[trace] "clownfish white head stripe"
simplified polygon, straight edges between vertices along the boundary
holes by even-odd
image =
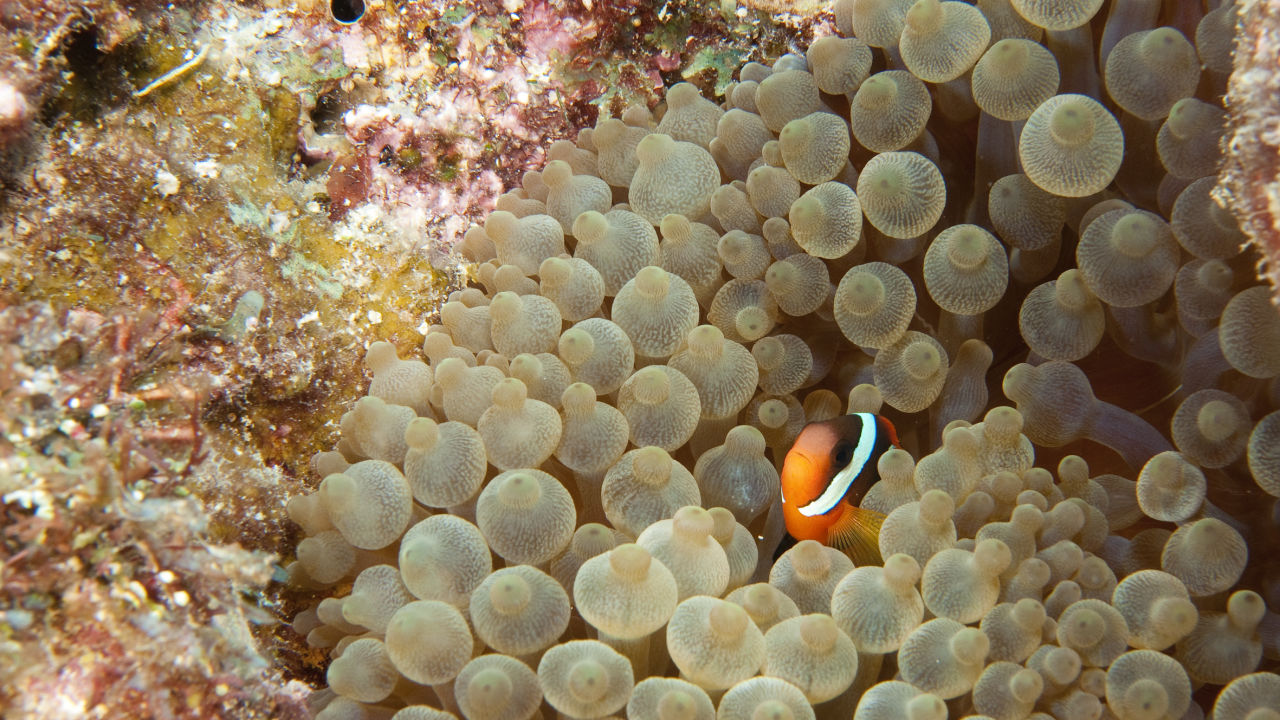
[[[807,425],[800,432],[786,456],[780,475],[782,502],[780,506],[788,535],[796,541],[811,539],[845,551],[860,564],[877,560],[879,556],[877,541],[882,514],[858,507],[862,497],[879,478],[877,462],[887,450],[898,445],[896,430],[887,418],[869,413],[854,413]]]
[[[855,413],[862,421],[858,442],[848,463],[831,480],[822,494],[817,498],[803,507],[798,508],[799,513],[808,517],[830,513],[841,499],[845,497],[854,481],[859,478],[871,457],[879,434],[875,416],[869,413]]]

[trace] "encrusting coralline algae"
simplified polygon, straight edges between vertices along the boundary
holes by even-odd
[[[454,292],[427,336],[423,358],[400,359],[386,342],[369,346],[370,392],[344,419],[337,449],[314,458],[321,490],[289,504],[306,535],[288,572],[296,587],[337,593],[294,619],[294,628],[334,658],[314,703],[318,718],[603,718],[998,718],[1274,718],[1280,702],[1279,660],[1276,569],[1258,550],[1274,538],[1275,519],[1240,498],[1280,492],[1280,319],[1253,277],[1236,228],[1207,195],[1222,157],[1203,148],[1220,136],[1224,7],[1207,14],[1162,12],[1159,2],[1116,3],[1093,22],[1101,2],[841,0],[836,5],[838,36],[768,65],[748,64],[718,106],[681,83],[654,115],[636,107],[554,146],[544,171],[530,171],[461,246],[483,286]],[[776,560],[778,466],[800,427],[847,411],[882,412],[897,424],[905,449],[886,452],[864,505],[888,515],[878,541],[884,566],[855,567],[842,552],[805,540]],[[1139,359],[1160,369],[1139,392],[1115,387]],[[1148,398],[1168,393],[1177,412],[1152,413]]]

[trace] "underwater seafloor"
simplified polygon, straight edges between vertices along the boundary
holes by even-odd
[[[364,351],[375,339],[393,342],[404,357],[415,351],[448,292],[468,284],[470,272],[453,246],[527,170],[544,164],[546,145],[594,124],[598,113],[658,102],[662,88],[687,79],[717,97],[742,63],[801,50],[835,25],[823,3],[733,3],[582,0],[403,1],[0,0],[0,603],[0,714],[7,718],[303,718],[309,693],[324,683],[325,651],[308,647],[288,626],[293,615],[321,596],[287,589],[281,580],[302,532],[285,515],[286,501],[317,486],[308,459],[336,442],[339,418],[368,387]],[[1280,248],[1280,113],[1280,9],[1265,0],[1241,3],[1241,37],[1229,105],[1234,121],[1222,186],[1261,260]]]

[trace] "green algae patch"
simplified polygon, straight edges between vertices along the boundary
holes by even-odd
[[[704,71],[711,71],[714,77],[713,85],[716,95],[723,95],[733,80],[733,74],[742,63],[746,55],[743,51],[736,48],[707,48],[700,50],[681,74],[684,79],[693,79]]]

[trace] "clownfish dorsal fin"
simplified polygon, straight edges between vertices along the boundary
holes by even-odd
[[[847,506],[838,521],[829,528],[827,544],[840,550],[852,559],[856,567],[883,564],[878,544],[880,530],[886,516],[879,512],[854,506]]]
[[[895,425],[889,419],[882,416],[877,416],[877,422],[882,428],[891,446],[900,448],[901,444],[899,440]]]

